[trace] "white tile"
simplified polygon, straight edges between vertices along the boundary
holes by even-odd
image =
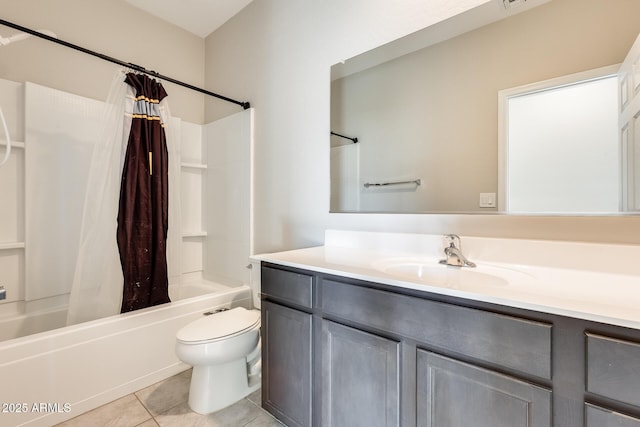
[[[139,400],[150,413],[155,416],[176,406],[187,402],[191,376],[191,369],[184,373],[176,375],[158,383],[152,385],[135,393]]]
[[[190,369],[179,374],[72,419],[55,427],[82,427],[89,426],[112,427],[283,427],[281,423],[261,408],[261,389],[256,391],[238,402],[213,414],[204,415],[193,412],[188,405],[188,392],[192,373]]]
[[[175,407],[168,411],[155,417],[156,420],[161,427],[239,427],[244,426],[253,421],[262,413],[260,409],[248,400],[244,399],[233,405],[212,414],[204,415],[198,414],[191,411],[186,403]]]
[[[134,427],[160,427],[154,419],[150,419],[140,424]]]
[[[247,398],[249,400],[255,404],[259,407],[261,407],[261,388],[259,388],[259,389],[250,394]]]
[[[151,419],[152,417],[134,395],[128,395],[124,397],[74,418],[58,425],[58,427],[83,427],[90,426],[113,427],[133,427]]]
[[[281,427],[284,425],[281,423],[266,412],[261,412],[256,418],[243,427]]]

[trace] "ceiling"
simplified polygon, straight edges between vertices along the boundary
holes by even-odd
[[[182,0],[178,1],[172,0],[125,0],[131,5],[147,12],[148,13],[182,28],[198,36],[204,38],[223,24],[250,3],[253,0]]]

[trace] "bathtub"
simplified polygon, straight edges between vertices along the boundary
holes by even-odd
[[[14,302],[7,303],[0,305],[0,342],[51,330],[66,326],[68,296],[66,296],[49,298],[32,303]]]
[[[0,342],[61,328],[66,326],[67,314],[68,295],[53,297],[27,303],[19,302],[0,304]],[[169,286],[169,293],[171,301],[176,301],[224,290],[226,286],[198,278],[179,284],[173,284]]]
[[[170,286],[170,295],[173,302],[159,306],[12,339],[0,343],[0,426],[49,426],[66,420],[188,369],[174,354],[175,334],[182,327],[211,309],[236,306],[251,307],[251,289],[247,286],[229,287],[211,282],[202,281]],[[38,322],[24,318],[11,320],[34,324]]]

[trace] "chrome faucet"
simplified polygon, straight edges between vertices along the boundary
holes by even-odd
[[[466,257],[462,254],[461,247],[460,237],[454,234],[444,235],[445,246],[444,251],[446,258],[439,261],[440,263],[448,266],[467,267],[476,267],[476,264],[466,259]]]
[[[0,300],[6,299],[6,291],[4,287],[5,286],[0,286]]]

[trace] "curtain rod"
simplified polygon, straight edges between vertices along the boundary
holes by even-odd
[[[84,53],[131,69],[178,85],[225,101],[239,105],[245,109],[251,108],[249,102],[238,101],[224,96],[169,77],[135,64],[126,62],[82,47],[56,38],[8,21],[0,18],[0,24],[7,26],[32,35]]]

